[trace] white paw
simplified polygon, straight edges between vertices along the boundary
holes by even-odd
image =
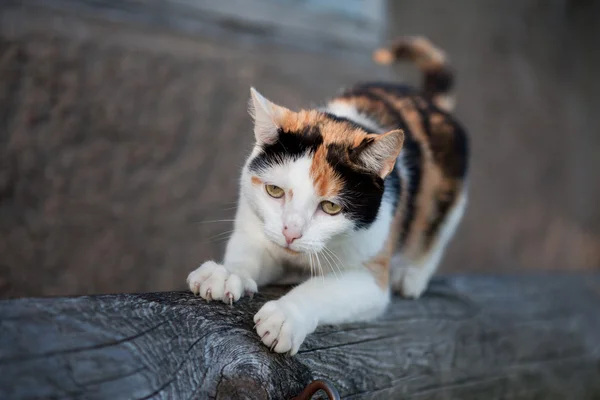
[[[427,288],[429,282],[430,276],[424,269],[420,268],[408,267],[404,273],[401,284],[401,293],[403,297],[415,299],[419,298],[424,292]]]
[[[264,344],[277,353],[284,353],[289,352],[290,355],[295,355],[307,335],[315,329],[317,323],[311,323],[302,318],[296,307],[281,300],[271,301],[264,304],[254,317],[255,327],[257,333]]]
[[[246,292],[252,294],[257,291],[257,286],[254,280],[237,275],[230,272],[223,266],[212,261],[207,261],[188,275],[187,282],[190,289],[194,294],[199,295],[208,301],[213,300],[221,300],[226,303],[231,304],[241,298]]]

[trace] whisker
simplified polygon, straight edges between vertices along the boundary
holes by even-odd
[[[336,271],[335,270],[332,265],[329,257],[327,252],[324,252],[322,253],[329,266],[330,270],[332,271],[336,278],[336,279],[340,279],[339,278]],[[326,248],[323,249],[326,250]]]
[[[218,243],[224,241],[229,240],[231,236],[235,230],[229,230],[231,231],[222,232],[213,236],[202,242],[203,243]]]
[[[321,262],[317,253],[314,253],[317,260],[319,269],[322,279],[323,283],[325,283],[325,274],[322,267]]]
[[[328,254],[327,249],[326,247],[323,247],[323,254],[326,259],[328,262],[331,270],[336,276],[337,279],[337,273],[335,269],[331,262],[331,256]]]
[[[222,232],[215,235],[211,237],[210,238],[210,239],[219,237],[220,236],[230,234],[234,232],[236,230],[234,229],[231,230]]]
[[[341,263],[343,262],[341,260],[334,251],[329,248],[327,248],[328,251]]]
[[[333,251],[325,246],[324,248],[326,251],[337,259],[337,261],[332,259],[332,260],[338,269],[341,275],[343,273],[342,267],[344,266],[339,264],[343,264],[339,257]]]
[[[223,243],[228,241],[231,237],[231,235],[227,236],[213,240],[212,243]]]

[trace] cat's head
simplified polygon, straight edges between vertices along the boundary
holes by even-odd
[[[384,178],[392,171],[403,144],[403,131],[396,130],[381,134],[369,134],[360,126],[348,120],[315,110],[294,112],[269,101],[255,90],[251,89],[250,111],[254,119],[255,148],[246,165],[242,184],[243,194],[263,223],[265,235],[274,243],[294,252],[320,252],[330,240],[358,229],[368,228],[377,218],[384,191]]]

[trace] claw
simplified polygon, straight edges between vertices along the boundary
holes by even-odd
[[[256,327],[260,324],[261,320],[259,319],[255,324],[253,327],[253,330],[257,328]]]
[[[208,304],[212,299],[211,293],[211,289],[207,289],[205,297],[207,302]]]
[[[233,305],[233,301],[234,297],[230,292],[226,293],[226,295],[229,299],[229,305],[231,306]]]
[[[266,336],[270,334],[270,332],[268,331],[266,331],[261,338],[262,339],[264,339]]]
[[[279,340],[275,339],[270,348],[270,352],[271,350],[272,352],[278,343],[278,341]]]

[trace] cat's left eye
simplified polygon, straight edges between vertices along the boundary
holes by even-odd
[[[272,197],[275,198],[279,198],[283,197],[284,193],[283,189],[277,186],[273,185],[265,185],[265,189],[268,194]]]
[[[326,213],[330,215],[335,215],[341,212],[341,206],[332,202],[328,201],[325,201],[321,202],[321,209]]]

